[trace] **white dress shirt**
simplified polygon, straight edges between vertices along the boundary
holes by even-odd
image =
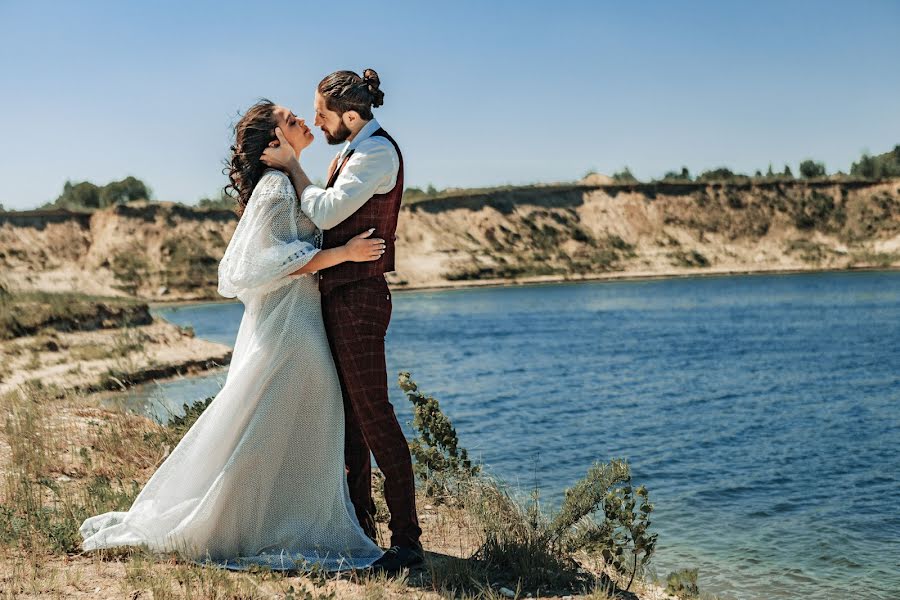
[[[333,186],[327,190],[311,184],[301,192],[300,203],[301,210],[321,229],[331,229],[349,217],[374,195],[386,193],[395,187],[400,163],[398,153],[391,142],[382,136],[371,137],[381,126],[374,117],[364,126],[350,142],[346,143],[339,156],[337,165],[339,169],[344,157],[351,151],[355,151],[340,172]]]

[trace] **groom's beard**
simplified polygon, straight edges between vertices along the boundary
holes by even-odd
[[[338,130],[332,134],[323,128],[323,132],[327,141],[331,146],[345,142],[351,135],[351,131],[341,120]]]

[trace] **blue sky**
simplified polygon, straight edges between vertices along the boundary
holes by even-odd
[[[591,169],[609,173],[628,165],[639,178],[652,178],[686,164],[693,172],[724,165],[746,172],[814,157],[831,170],[846,170],[862,151],[884,152],[900,141],[900,1],[568,2],[263,2],[57,2],[0,0],[0,202],[8,208],[30,208],[57,197],[66,179],[103,183],[132,174],[149,183],[158,199],[191,202],[219,191],[233,123],[238,112],[263,95],[310,116],[315,84],[332,70],[375,68],[381,75],[386,104],[374,113],[400,143],[406,161],[407,185],[461,187],[571,180]],[[335,149],[318,136],[302,161],[313,179],[322,176]]]

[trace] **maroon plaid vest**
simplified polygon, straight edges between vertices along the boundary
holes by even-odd
[[[383,256],[377,260],[366,262],[344,262],[320,272],[319,283],[320,292],[323,296],[339,286],[394,271],[395,244],[397,223],[403,190],[404,172],[402,155],[396,141],[381,127],[371,135],[385,137],[396,149],[399,159],[399,167],[395,186],[387,193],[374,195],[349,217],[333,228],[323,231],[322,249],[327,249],[342,246],[356,235],[374,226],[375,230],[370,237],[384,239],[386,247]],[[340,172],[353,153],[352,150],[337,167],[327,183],[326,188],[332,188]]]

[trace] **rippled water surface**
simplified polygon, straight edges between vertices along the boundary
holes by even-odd
[[[457,427],[462,443],[494,473],[526,489],[539,486],[544,502],[552,506],[593,461],[623,456],[630,461],[636,482],[647,484],[656,507],[654,525],[660,539],[654,564],[659,577],[678,567],[699,567],[701,589],[731,598],[900,598],[900,273],[853,273],[711,278],[484,289],[396,294],[388,342],[389,375],[409,369],[422,389],[437,396]],[[241,317],[242,305],[207,304],[159,311],[172,322],[194,325],[197,335],[232,344]],[[225,374],[220,373],[208,377],[139,388],[127,400],[135,407],[161,414],[162,401],[172,407],[216,392]],[[403,423],[412,419],[409,405],[395,384],[391,395]]]

